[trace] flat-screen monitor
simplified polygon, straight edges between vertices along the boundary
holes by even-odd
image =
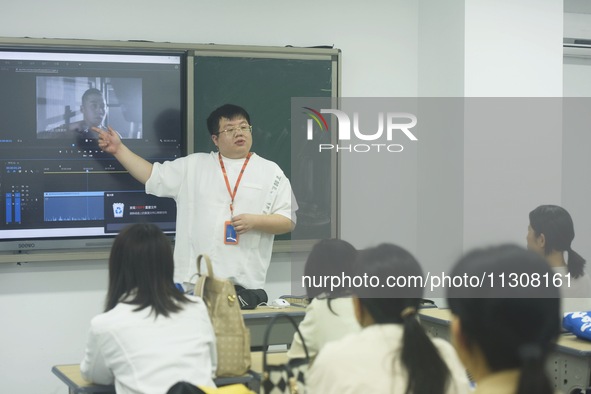
[[[118,132],[126,146],[149,161],[158,162],[174,159],[186,154],[185,102],[186,98],[186,55],[184,51],[141,51],[112,49],[108,51],[40,48],[36,50],[0,47],[0,251],[39,249],[67,249],[108,244],[123,227],[131,223],[145,221],[157,224],[167,233],[173,234],[175,230],[176,206],[172,199],[147,195],[142,184],[132,178],[112,155],[101,151],[93,127],[104,128],[109,125]]]

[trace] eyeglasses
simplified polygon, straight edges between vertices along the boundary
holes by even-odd
[[[245,134],[253,132],[252,131],[252,126],[250,125],[243,125],[230,129],[226,129],[217,133],[220,134],[224,133],[230,137],[234,137],[238,132],[241,132]]]

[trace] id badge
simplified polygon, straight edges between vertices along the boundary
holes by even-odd
[[[231,223],[231,221],[226,221],[224,227],[224,243],[228,245],[237,245],[238,243],[238,235],[234,227]]]

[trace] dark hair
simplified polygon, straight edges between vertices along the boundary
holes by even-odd
[[[486,359],[488,367],[494,372],[510,369],[521,369],[517,394],[550,394],[554,391],[545,370],[545,360],[560,332],[560,302],[559,289],[552,285],[552,269],[542,256],[515,245],[503,245],[495,247],[475,250],[467,254],[456,264],[451,273],[451,277],[481,277],[485,275],[485,284],[481,287],[464,288],[451,286],[447,289],[448,303],[453,314],[458,317],[464,338],[469,346],[477,345]],[[541,279],[538,286],[521,281],[517,287],[506,286],[511,277],[531,279],[537,277]],[[500,285],[500,275],[504,275],[505,287]],[[550,279],[549,286],[545,287],[545,274]],[[489,280],[492,276],[497,282],[490,286]]]
[[[98,95],[102,97],[103,97],[103,95],[101,91],[95,88],[90,88],[86,90],[82,96],[81,101],[82,99],[82,104],[83,106],[90,95]]]
[[[419,306],[423,293],[423,288],[419,286],[411,286],[406,288],[385,286],[374,288],[359,287],[354,290],[361,304],[371,315],[377,324],[385,324],[394,323],[403,324],[404,330],[402,342],[401,360],[408,373],[408,382],[405,393],[424,394],[431,394],[444,393],[449,382],[450,372],[435,346],[426,333],[416,317],[416,311]],[[385,283],[387,277],[392,276],[399,277],[403,276],[407,278],[423,276],[422,270],[417,260],[407,250],[392,244],[382,244],[375,247],[366,249],[359,252],[356,267],[356,275],[371,277],[375,276],[379,277],[381,283]]]
[[[137,311],[150,307],[157,317],[160,314],[167,316],[182,309],[181,304],[189,301],[175,286],[173,280],[174,264],[172,250],[170,241],[156,225],[145,223],[139,223],[125,227],[114,240],[109,259],[109,283],[105,311],[112,310],[120,301],[139,306],[133,311]]]
[[[530,225],[536,236],[544,233],[545,244],[544,251],[546,255],[553,251],[564,252],[568,252],[568,257],[567,261],[568,271],[573,278],[577,278],[583,274],[585,264],[585,260],[577,253],[571,249],[571,244],[575,236],[574,225],[571,216],[564,208],[554,205],[540,205],[529,213]]]
[[[226,104],[219,107],[212,112],[207,119],[207,127],[211,135],[215,135],[219,134],[219,123],[222,118],[229,119],[231,120],[237,117],[244,117],[250,125],[250,117],[247,111],[243,108],[239,106],[232,104]]]
[[[310,282],[311,286],[307,286],[306,291],[307,296],[311,299],[323,294],[325,294],[331,298],[335,298],[343,295],[348,292],[348,287],[342,285],[337,288],[331,288],[331,284],[319,280],[329,276],[351,275],[353,266],[357,255],[357,250],[349,243],[343,240],[337,239],[325,239],[316,243],[313,247],[307,259],[304,270],[304,275],[310,278]]]

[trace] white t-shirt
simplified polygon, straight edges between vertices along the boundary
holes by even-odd
[[[215,387],[213,380],[217,365],[217,358],[215,336],[209,316],[203,301],[196,297],[188,297],[195,302],[184,304],[183,310],[165,317],[160,315],[155,319],[150,307],[134,312],[137,305],[119,303],[112,310],[96,316],[92,320],[84,358],[80,367],[82,375],[85,379],[100,384],[114,384],[117,394],[163,394],[174,384],[179,381],[186,381],[196,385]]]
[[[307,307],[305,317],[298,327],[303,337],[308,351],[309,357],[314,358],[326,343],[340,339],[349,334],[358,332],[362,329],[355,317],[352,299],[348,297],[332,299],[330,306],[332,309],[329,309],[327,298],[314,298]],[[305,351],[297,331],[294,335],[291,346],[287,353],[288,358],[305,358]]]
[[[174,255],[175,261],[175,282],[189,282],[196,271],[196,259],[199,254],[208,254],[212,261],[215,275],[230,279],[235,283],[251,289],[263,288],[271,257],[274,235],[253,230],[240,236],[238,245],[224,245],[225,223],[231,219],[230,206],[231,198],[226,185],[220,165],[217,152],[197,153],[169,162],[154,164],[151,176],[146,184],[146,192],[157,196],[174,198],[177,205],[177,223]],[[297,207],[288,178],[276,164],[253,153],[244,172],[234,200],[234,216],[244,213],[257,214],[277,214],[287,217],[295,224]],[[232,191],[245,159],[231,159],[223,158]]]
[[[377,394],[404,393],[407,385],[407,372],[400,359],[402,343],[403,328],[401,324],[377,324],[366,327],[358,333],[351,334],[340,340],[327,343],[318,354],[306,376],[307,394],[351,394],[368,393]],[[467,374],[451,344],[440,338],[431,339],[451,373],[447,394],[466,394],[470,392]],[[429,365],[422,366],[428,369]]]

